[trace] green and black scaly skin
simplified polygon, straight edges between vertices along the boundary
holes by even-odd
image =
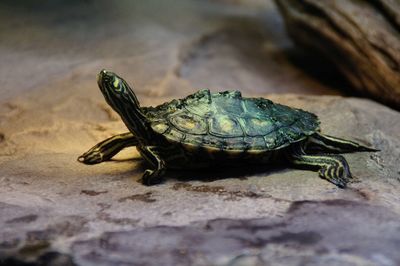
[[[345,187],[352,177],[349,167],[344,157],[337,153],[360,151],[377,151],[354,142],[325,135],[319,134],[319,121],[316,115],[305,111],[278,104],[263,98],[244,98],[239,91],[226,91],[212,94],[209,90],[201,90],[184,98],[165,103],[156,107],[141,107],[133,91],[125,81],[113,73],[102,70],[98,77],[98,84],[107,102],[121,117],[130,132],[114,136],[101,142],[79,157],[79,161],[88,164],[99,163],[110,159],[123,148],[130,146],[136,146],[142,157],[152,165],[155,170],[146,170],[143,176],[143,184],[150,185],[161,182],[166,169],[184,169],[208,167],[215,165],[225,165],[255,163],[278,163],[285,161],[295,167],[318,171],[321,177],[340,187]]]

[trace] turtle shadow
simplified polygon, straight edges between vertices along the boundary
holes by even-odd
[[[168,170],[165,176],[166,180],[171,180],[175,179],[181,182],[200,181],[205,183],[217,181],[217,180],[232,179],[246,180],[250,177],[257,175],[269,176],[269,175],[288,170],[284,165],[250,165],[234,166],[214,166],[209,168],[188,170]]]
[[[166,172],[164,177],[165,181],[174,180],[181,182],[185,182],[198,181],[206,183],[213,182],[218,180],[231,179],[246,180],[250,177],[257,175],[268,176],[277,173],[288,171],[288,165],[282,164],[276,164],[272,165],[268,164],[250,164],[226,165],[216,165],[208,168],[188,169],[168,169]],[[138,156],[137,158],[110,159],[113,162],[136,162],[136,166],[129,170],[139,174],[144,173],[145,169],[153,169],[151,165]]]

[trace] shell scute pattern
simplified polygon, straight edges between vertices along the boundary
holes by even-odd
[[[281,142],[280,141],[278,138],[278,134],[276,132],[272,132],[269,134],[264,136],[263,138],[265,142],[265,145],[267,149],[271,149],[271,150],[277,147],[279,147]]]
[[[183,112],[176,115],[169,117],[169,122],[174,126],[181,131],[185,133],[197,135],[202,135],[207,134],[208,130],[208,126],[206,121],[207,120],[195,114],[188,112]]]
[[[239,123],[235,117],[227,114],[217,114],[209,120],[210,126],[209,134],[219,137],[226,138],[239,137],[243,136],[243,132],[241,127]]]
[[[164,122],[165,121],[161,121],[153,123],[152,128],[155,132],[159,134],[163,134],[170,128],[169,124]]]
[[[188,96],[182,100],[182,105],[184,109],[185,110],[190,113],[192,113],[204,118],[208,117],[211,115],[211,111],[209,108],[210,105],[212,100],[210,91],[208,90],[201,90],[189,96]]]
[[[263,119],[255,117],[247,116],[248,117],[239,118],[246,135],[252,137],[258,136],[262,136],[268,134],[274,130],[275,129],[275,125],[273,120],[269,118],[265,118]]]
[[[212,93],[208,90],[201,90],[181,100],[175,100],[151,109],[146,109],[152,127],[154,131],[165,136],[167,140],[180,143],[194,147],[202,147],[209,151],[217,149],[230,151],[259,150],[273,150],[282,148],[303,139],[319,130],[319,122],[317,117],[313,114],[305,111],[274,103],[268,99],[260,98],[242,98],[241,93],[237,91],[231,91]]]
[[[263,137],[245,137],[243,140],[245,144],[245,148],[246,150],[249,149],[261,150],[265,149],[266,145],[265,141]]]

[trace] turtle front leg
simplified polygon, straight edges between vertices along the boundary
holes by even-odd
[[[125,133],[113,136],[97,144],[80,156],[78,157],[78,161],[87,164],[96,164],[105,161],[109,160],[119,152],[123,149],[130,146],[135,146],[139,144],[135,136],[130,132]]]
[[[324,179],[332,183],[341,188],[345,188],[348,182],[353,178],[350,171],[348,164],[346,160],[343,156],[339,155],[320,154],[316,155],[308,155],[304,153],[300,146],[296,151],[292,151],[289,155],[289,159],[292,164],[301,168],[313,170],[318,170],[319,176]]]
[[[149,162],[156,169],[154,170],[147,169],[144,173],[142,179],[142,184],[149,186],[161,183],[163,181],[163,177],[166,171],[166,165],[165,161],[161,157],[163,153],[166,153],[162,147],[154,146],[145,146],[143,147],[138,147],[138,149],[145,160]]]

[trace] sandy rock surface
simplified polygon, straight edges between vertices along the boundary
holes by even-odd
[[[318,80],[295,62],[303,55],[295,50],[283,31],[283,25],[275,6],[254,1],[254,6],[244,6],[238,1],[177,2],[175,7],[160,1],[148,1],[144,4],[132,4],[128,1],[109,6],[107,2],[80,2],[65,6],[61,13],[53,13],[64,2],[48,3],[39,11],[35,6],[18,6],[5,1],[0,9],[8,24],[1,24],[0,32],[9,34],[7,39],[0,38],[0,54],[8,60],[0,62],[1,93],[0,104],[0,265],[22,262],[51,265],[158,265],[161,260],[166,265],[324,265],[400,265],[400,187],[400,116],[398,112],[368,100],[336,96],[341,93],[333,89],[338,84]],[[314,112],[320,116],[324,133],[359,141],[382,150],[377,153],[357,153],[345,155],[358,182],[343,190],[319,178],[315,172],[286,169],[223,169],[201,173],[185,172],[170,172],[165,183],[151,187],[144,186],[138,181],[146,168],[135,149],[128,149],[111,161],[93,166],[82,165],[76,161],[77,156],[106,137],[127,131],[125,126],[105,102],[96,84],[96,75],[102,67],[115,71],[132,83],[142,104],[153,105],[194,92],[196,88],[225,89],[241,89],[245,96],[262,96],[284,104]],[[14,15],[25,12],[18,20]]]

